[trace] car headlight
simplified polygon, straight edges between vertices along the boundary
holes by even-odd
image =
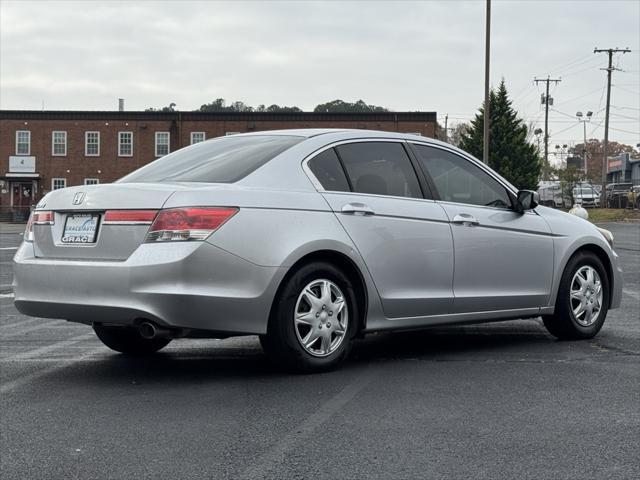
[[[607,241],[612,248],[613,248],[613,244],[614,240],[613,234],[608,230],[598,227],[596,227],[597,229],[600,233]]]

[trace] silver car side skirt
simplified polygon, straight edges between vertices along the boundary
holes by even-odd
[[[429,316],[397,318],[392,319],[386,318],[381,321],[374,321],[370,318],[367,323],[366,332],[402,329],[420,328],[434,326],[462,324],[501,321],[536,317],[542,315],[549,315],[554,313],[554,307],[544,307],[540,308],[532,308],[474,312],[454,314],[431,315]]]

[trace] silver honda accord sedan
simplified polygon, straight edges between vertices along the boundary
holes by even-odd
[[[173,152],[111,184],[67,188],[47,194],[32,213],[23,242],[15,256],[15,305],[20,312],[32,316],[58,318],[91,325],[104,345],[126,354],[148,354],[158,351],[175,338],[217,338],[258,334],[265,351],[282,365],[306,371],[329,369],[345,359],[355,337],[375,331],[539,317],[550,333],[561,339],[591,339],[602,327],[608,310],[620,306],[623,277],[611,234],[578,217],[538,205],[535,192],[520,191],[482,163],[448,144],[413,135],[373,131],[308,129],[250,133],[209,140]]]

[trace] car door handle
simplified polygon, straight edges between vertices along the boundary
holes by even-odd
[[[473,216],[469,214],[463,213],[454,216],[452,223],[459,224],[467,226],[472,226],[479,225],[479,221]]]
[[[341,212],[347,214],[361,215],[362,216],[373,215],[376,213],[368,205],[360,203],[349,203],[342,206]]]

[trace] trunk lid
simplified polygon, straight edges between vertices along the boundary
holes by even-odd
[[[50,192],[37,206],[37,210],[54,211],[54,225],[33,225],[35,257],[56,259],[105,260],[121,261],[127,259],[131,254],[144,241],[150,224],[137,224],[133,223],[117,224],[104,223],[106,210],[159,210],[175,191],[189,188],[185,185],[168,183],[158,184],[126,184],[122,183],[72,187]],[[81,240],[69,233],[86,221],[95,224],[94,242],[78,243],[72,240]]]

